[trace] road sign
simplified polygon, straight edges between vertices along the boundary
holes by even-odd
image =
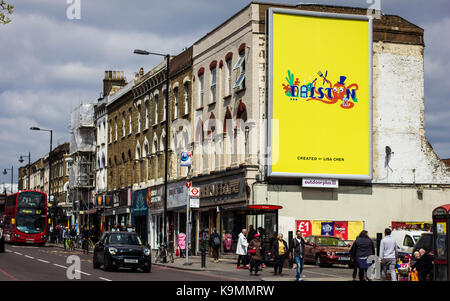
[[[188,189],[192,186],[192,183],[190,182],[186,182],[186,184],[185,184]]]
[[[189,194],[190,198],[199,198],[200,196],[200,189],[197,187],[190,187],[189,190]]]
[[[200,208],[200,202],[199,198],[191,198],[190,201],[190,208]]]

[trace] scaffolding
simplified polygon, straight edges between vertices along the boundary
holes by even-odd
[[[82,104],[74,109],[71,114],[70,137],[70,148],[71,166],[69,174],[69,200],[72,204],[73,212],[77,216],[80,211],[88,210],[93,207],[93,202],[92,193],[95,187],[95,164],[96,130],[94,122],[94,104]]]

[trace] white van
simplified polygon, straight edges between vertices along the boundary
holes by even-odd
[[[396,241],[399,248],[398,250],[401,252],[408,253],[412,253],[413,248],[418,239],[420,238],[421,234],[426,232],[427,231],[415,230],[392,230],[391,235]]]

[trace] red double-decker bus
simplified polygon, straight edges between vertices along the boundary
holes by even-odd
[[[7,196],[6,199],[4,217],[4,234],[6,242],[15,243],[26,243],[44,245],[47,239],[47,196],[45,193],[38,191],[29,190],[25,191],[21,191]]]

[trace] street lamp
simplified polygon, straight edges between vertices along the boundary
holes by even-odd
[[[5,168],[3,172],[4,175],[7,175],[8,172],[6,171],[9,170],[11,171],[11,186],[10,188],[11,192],[12,195],[13,191],[13,166],[9,169],[10,168]]]
[[[164,202],[164,209],[163,224],[164,222],[163,231],[163,240],[166,247],[167,247],[167,201],[168,193],[167,189],[168,167],[168,146],[169,132],[168,128],[169,120],[169,91],[170,81],[169,77],[170,59],[170,54],[164,54],[149,52],[145,50],[135,49],[134,52],[135,54],[144,55],[156,55],[165,57],[166,61],[166,86],[165,97],[166,101],[165,106],[165,137],[165,170],[164,187],[165,191]]]
[[[27,186],[28,190],[31,188],[30,183],[31,164],[31,155],[29,151],[28,158],[28,188]],[[21,163],[25,162],[24,161],[23,156],[27,156],[25,155],[20,155],[20,157],[18,161]]]
[[[51,175],[52,171],[51,167],[52,149],[52,137],[53,131],[50,129],[44,129],[37,127],[31,127],[30,130],[41,131],[45,131],[50,132],[50,143],[49,162],[49,194],[48,194],[51,200]],[[53,200],[53,208],[55,205],[55,200]],[[52,219],[52,223],[54,223],[54,219]],[[54,209],[53,210],[54,212]]]

